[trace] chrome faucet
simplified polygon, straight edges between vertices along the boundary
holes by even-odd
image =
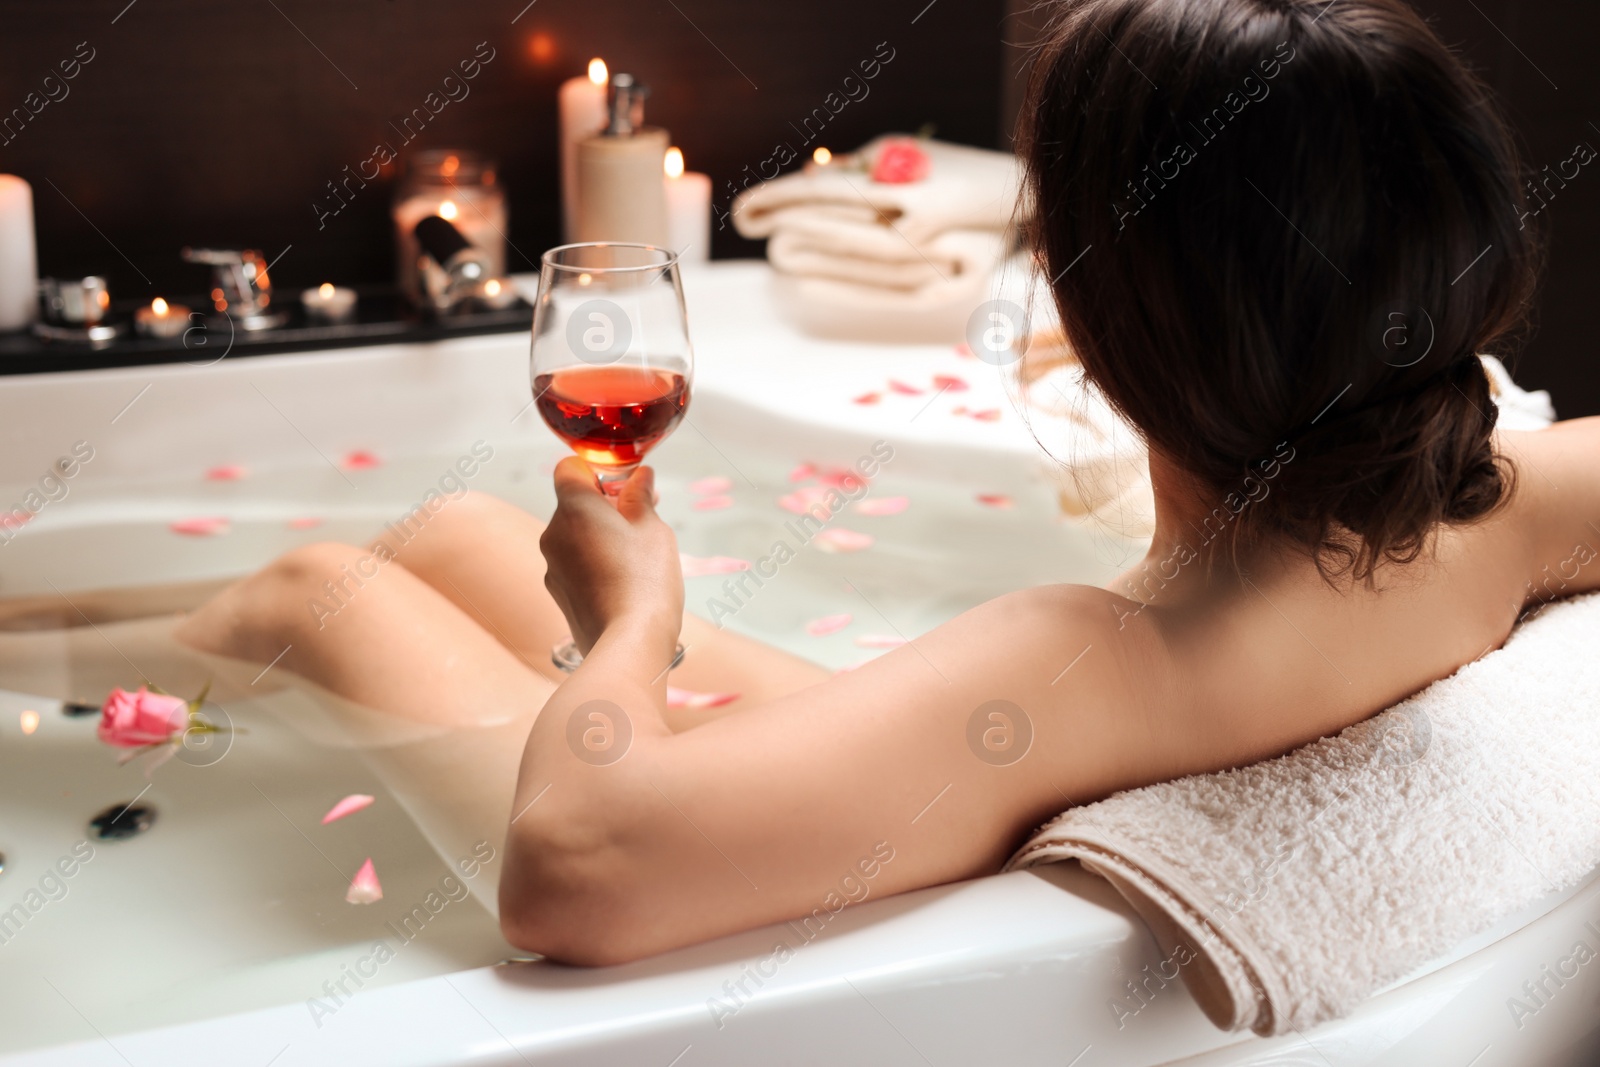
[[[213,273],[213,285],[210,295],[215,312],[226,315],[240,328],[252,331],[279,327],[287,323],[287,315],[280,310],[271,309],[272,288],[264,257],[259,250],[202,249],[185,247],[182,251],[184,261],[209,265]]]

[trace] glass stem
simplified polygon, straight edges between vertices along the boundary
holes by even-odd
[[[616,497],[621,491],[624,484],[639,464],[635,463],[624,467],[609,467],[597,470],[597,479],[600,489],[609,497]]]

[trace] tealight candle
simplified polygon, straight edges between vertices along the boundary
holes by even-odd
[[[357,293],[351,288],[334,286],[330,283],[324,283],[318,287],[303,290],[300,300],[309,320],[322,323],[336,323],[348,321],[352,318],[357,300]]]
[[[190,308],[180,305],[170,305],[163,299],[157,296],[148,308],[139,308],[135,314],[135,325],[141,335],[149,338],[168,339],[181,336],[189,327]]]
[[[682,262],[704,262],[709,260],[712,183],[707,174],[686,171],[682,151],[676,147],[668,148],[664,161],[669,231],[668,247],[677,252]]]
[[[577,176],[577,145],[604,129],[608,120],[607,91],[609,72],[603,60],[596,57],[590,61],[586,77],[575,77],[563,82],[559,91],[559,142],[561,173],[561,193],[565,240],[576,240],[578,187]]]

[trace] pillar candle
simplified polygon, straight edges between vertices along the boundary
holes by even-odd
[[[31,187],[24,179],[11,175],[0,175],[0,331],[24,328],[34,320],[37,308],[37,269]]]
[[[709,176],[703,173],[685,172],[682,152],[674,146],[668,150],[664,163],[669,236],[668,247],[678,253],[682,262],[704,262],[709,259],[712,185]]]
[[[559,125],[562,204],[565,240],[576,240],[578,207],[577,156],[578,144],[604,129],[608,123],[607,100],[608,69],[602,59],[597,58],[590,61],[587,76],[569,79],[562,84],[559,91]]]
[[[640,243],[668,248],[670,237],[665,191],[664,159],[668,143],[667,130],[642,126],[627,136],[595,135],[578,145],[578,188],[582,191],[573,240],[582,242],[599,241]]]

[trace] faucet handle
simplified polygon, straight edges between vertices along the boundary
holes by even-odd
[[[269,311],[272,288],[265,259],[259,250],[214,249],[185,247],[181,252],[185,261],[211,266],[213,275],[212,301],[217,312],[227,312],[232,307],[239,315],[237,321],[246,329],[263,329],[283,324],[285,317],[280,313]]]

